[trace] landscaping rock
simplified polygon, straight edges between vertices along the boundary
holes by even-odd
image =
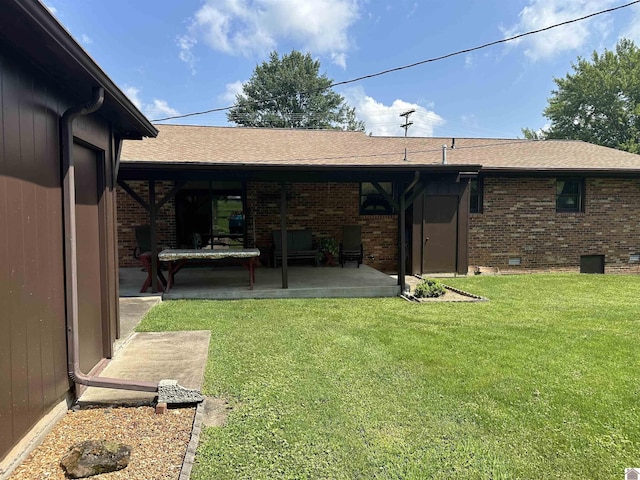
[[[188,389],[179,385],[176,380],[161,380],[158,385],[158,404],[162,403],[171,404],[186,404],[199,403],[204,401],[204,397],[198,390],[192,389]]]
[[[74,445],[69,450],[62,458],[60,463],[66,472],[67,476],[71,478],[83,478],[104,473],[107,473],[123,469],[128,466],[131,452],[131,447],[120,443],[106,440],[87,440]]]

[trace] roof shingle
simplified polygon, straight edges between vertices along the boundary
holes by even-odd
[[[640,171],[640,155],[578,141],[564,140],[546,140],[455,138],[455,148],[451,148],[453,139],[430,137],[373,137],[361,132],[228,127],[157,125],[159,132],[158,138],[124,142],[121,158],[123,163],[134,162],[152,163],[268,166],[272,165],[325,166],[434,166],[442,163],[442,146],[447,145],[447,163],[453,165],[482,165],[484,170],[503,169],[544,170],[575,170]],[[407,147],[407,161],[404,161],[404,148]]]

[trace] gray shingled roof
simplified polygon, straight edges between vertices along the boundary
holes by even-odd
[[[537,141],[517,139],[456,138],[452,149],[452,138],[418,137],[372,137],[360,132],[326,131],[256,128],[158,125],[158,138],[124,142],[121,158],[123,164],[134,162],[166,164],[191,164],[267,166],[274,165],[343,166],[430,166],[442,163],[442,146],[447,145],[447,162],[451,165],[482,165],[484,170],[505,169],[514,170],[575,170],[640,171],[640,155],[633,154],[580,141],[556,140]],[[403,160],[406,146],[408,162]]]

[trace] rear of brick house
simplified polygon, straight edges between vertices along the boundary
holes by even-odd
[[[481,176],[481,209],[470,216],[469,240],[469,254],[472,267],[489,266],[507,270],[548,271],[579,271],[582,264],[594,257],[603,259],[605,273],[640,273],[640,264],[637,256],[640,251],[640,179],[635,175],[623,176],[587,175],[576,172],[570,176]],[[580,198],[575,211],[565,211],[557,208],[558,183],[567,180],[576,182],[580,187]]]
[[[340,173],[347,166],[364,169],[389,164],[421,172],[422,193],[414,198],[406,213],[407,272],[415,274],[486,271],[579,271],[588,259],[603,259],[605,272],[640,273],[638,234],[640,229],[640,156],[578,141],[539,141],[500,139],[404,138],[370,137],[356,132],[317,132],[215,127],[159,126],[159,138],[124,145],[122,160],[123,172],[136,172],[126,182],[143,198],[148,198],[144,169],[163,169],[177,179],[194,164],[221,173],[233,167],[238,173],[235,193],[242,199],[249,242],[267,253],[271,247],[271,233],[280,226],[280,185],[276,182],[242,181],[242,166],[282,169],[300,163],[311,171],[319,163]],[[371,185],[351,173],[338,181],[287,181],[287,229],[311,229],[316,241],[328,236],[340,240],[343,225],[360,224],[366,264],[390,273],[398,271],[399,235],[398,212],[390,208],[368,211],[364,208]],[[118,193],[120,266],[138,266],[131,253],[135,247],[134,225],[148,223],[148,214],[121,188]],[[157,216],[159,243],[184,248],[177,232],[180,221],[175,195],[170,195]],[[175,189],[177,181],[168,176],[156,183],[159,198]],[[380,181],[394,198],[411,180],[396,183]],[[444,163],[457,169],[455,176],[440,175],[436,168]],[[182,183],[181,190],[196,188],[194,183]],[[402,158],[407,147],[407,159]]]

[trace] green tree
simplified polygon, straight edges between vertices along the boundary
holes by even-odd
[[[613,51],[605,50],[603,54],[593,53],[590,61],[579,57],[576,64],[572,64],[574,74],[567,74],[565,78],[554,78],[557,87],[554,91],[543,114],[552,122],[545,136],[552,139],[576,139],[636,153],[640,153],[640,51],[631,40],[621,39]]]
[[[236,102],[227,115],[227,120],[241,126],[313,129],[334,129],[364,131],[365,123],[356,119],[355,108],[349,106],[343,97],[330,88],[332,81],[325,74],[319,75],[320,63],[312,59],[309,53],[305,55],[295,50],[280,57],[275,51],[270,54],[269,61],[256,66],[251,78],[243,86],[242,93],[236,95]]]
[[[547,132],[543,130],[534,130],[526,127],[521,129],[525,139],[532,140],[543,140],[547,138]]]

